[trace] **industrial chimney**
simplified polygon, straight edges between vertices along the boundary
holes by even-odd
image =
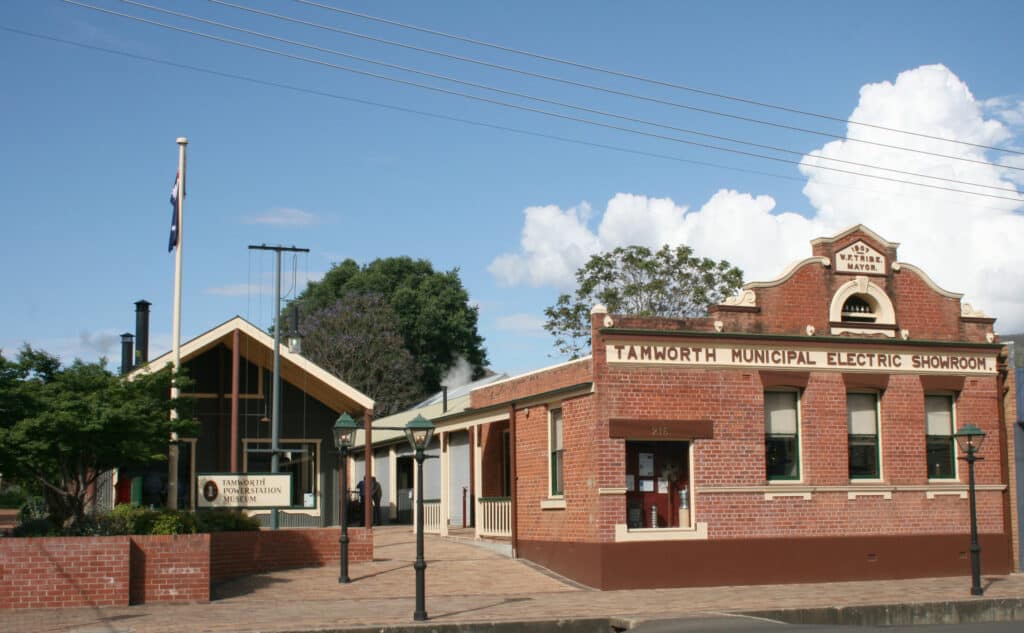
[[[149,325],[150,307],[151,303],[145,300],[135,301],[136,311],[136,339],[135,362],[136,367],[144,365],[148,362],[149,340]]]
[[[133,363],[133,348],[134,336],[130,333],[123,333],[121,336],[121,367],[120,371],[121,375],[125,375],[132,369]]]

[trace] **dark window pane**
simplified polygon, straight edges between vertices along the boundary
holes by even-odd
[[[849,475],[851,479],[858,478],[879,478],[877,435],[849,435]]]
[[[927,453],[928,477],[937,479],[942,478],[955,478],[955,469],[953,443],[953,438],[948,436],[928,436],[926,441]]]
[[[799,479],[797,436],[785,436],[775,435],[766,437],[766,471],[768,479]]]
[[[279,473],[290,473],[292,477],[291,506],[307,507],[305,495],[309,493],[315,495],[317,478],[316,465],[316,445],[312,443],[288,443],[282,442],[280,446]],[[257,452],[251,449],[247,455],[247,471],[251,473],[269,473],[271,469],[271,454],[267,452]],[[270,448],[270,442],[254,442],[248,444],[248,448],[263,451]]]
[[[551,464],[552,472],[551,476],[552,488],[551,494],[556,495],[564,494],[563,477],[563,451],[559,450],[553,452],[551,456]]]

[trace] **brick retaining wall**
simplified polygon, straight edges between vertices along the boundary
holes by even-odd
[[[0,538],[0,609],[123,606],[130,604],[161,602],[209,602],[211,583],[244,575],[290,568],[336,564],[340,557],[339,527],[166,536]],[[350,562],[367,562],[373,558],[373,530],[350,529]]]
[[[321,528],[315,529],[262,530],[258,532],[227,532],[211,534],[210,561],[211,581],[216,582],[240,576],[282,569],[325,565],[338,562],[340,557],[340,528]],[[372,532],[361,528],[349,528],[349,563],[371,561],[373,554]]]
[[[0,538],[0,609],[94,606],[123,606],[129,604],[129,540],[125,537],[74,537],[70,538]]]

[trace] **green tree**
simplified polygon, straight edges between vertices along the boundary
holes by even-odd
[[[375,400],[375,414],[380,417],[399,412],[414,403],[421,395],[418,369],[412,356],[405,348],[396,315],[381,294],[349,292],[332,305],[313,311],[304,318],[304,356],[341,378]]]
[[[695,256],[691,248],[684,245],[673,247],[666,245],[657,251],[634,245],[591,256],[588,262],[576,271],[577,288],[573,294],[561,294],[554,305],[544,309],[547,319],[544,327],[555,337],[554,346],[559,353],[578,359],[590,346],[590,309],[594,304],[603,303],[610,312],[644,316],[685,317],[704,315],[709,306],[719,303],[736,292],[743,284],[743,272],[725,260],[717,261]]]
[[[52,521],[66,528],[82,518],[89,501],[89,491],[101,473],[127,463],[166,459],[167,441],[171,430],[184,434],[195,434],[197,424],[184,416],[172,423],[169,418],[170,409],[183,403],[169,400],[170,369],[143,375],[130,382],[106,370],[105,362],[85,363],[77,361],[63,368],[56,357],[25,345],[15,362],[0,356],[0,470],[11,479],[41,489]]]
[[[474,369],[473,378],[483,377],[487,361],[482,339],[477,330],[478,308],[469,305],[469,296],[462,283],[457,269],[444,272],[435,271],[430,261],[402,256],[378,259],[362,267],[350,259],[334,265],[321,281],[311,283],[297,299],[302,315],[328,307],[349,293],[377,293],[382,295],[398,319],[398,328],[405,346],[419,369],[419,390],[422,395],[437,391],[446,372],[461,356]]]

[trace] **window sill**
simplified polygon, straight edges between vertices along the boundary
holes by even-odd
[[[856,486],[860,489],[848,489],[847,494],[848,500],[854,500],[860,497],[880,497],[885,500],[892,500],[893,486],[879,485],[882,480],[851,480],[851,486]],[[858,487],[863,486],[863,488]]]
[[[560,498],[556,498],[542,499],[540,502],[540,508],[543,510],[566,510],[566,502],[563,496]]]
[[[927,499],[931,500],[941,496],[955,496],[961,499],[968,499],[968,490],[957,482],[958,485],[952,485],[947,489],[943,489],[938,486],[932,488],[925,491]],[[940,482],[947,484],[952,484],[957,480],[929,480],[929,484]]]
[[[707,540],[707,522],[698,522],[696,527],[682,528],[638,528],[630,529],[624,524],[615,524],[615,542],[675,541],[692,540]]]
[[[808,501],[812,499],[812,493],[809,489],[791,490],[787,491],[779,487],[778,489],[764,492],[764,500],[771,501],[780,498],[797,498]]]

